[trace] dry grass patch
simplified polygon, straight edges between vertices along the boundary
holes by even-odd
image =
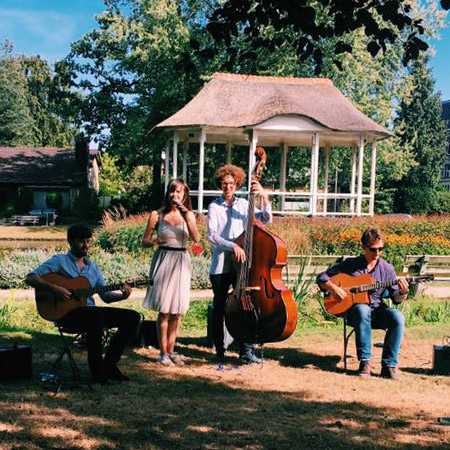
[[[0,449],[84,449],[88,450],[199,449],[412,449],[449,449],[450,427],[437,425],[437,417],[450,415],[449,393],[450,377],[430,375],[432,347],[446,331],[442,325],[408,330],[401,357],[402,380],[396,383],[376,377],[364,381],[353,375],[357,365],[355,358],[350,361],[350,374],[344,374],[342,368],[342,336],[339,330],[310,331],[298,334],[286,342],[268,345],[264,352],[265,362],[263,366],[237,366],[236,355],[231,352],[224,371],[219,371],[213,363],[213,350],[204,346],[204,338],[193,336],[181,338],[178,350],[186,360],[186,366],[169,368],[160,367],[156,361],[158,353],[155,349],[128,350],[121,366],[133,379],[128,383],[95,386],[91,393],[87,387],[74,390],[64,390],[56,396],[49,392],[41,392],[37,375],[46,368],[46,360],[51,360],[52,337],[34,336],[34,379],[2,384],[0,388]],[[86,374],[85,353],[79,350],[76,356]]]

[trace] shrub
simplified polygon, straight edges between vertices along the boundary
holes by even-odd
[[[72,211],[74,215],[80,218],[85,219],[98,219],[100,215],[99,202],[98,196],[93,191],[86,189],[81,189],[79,195],[75,199],[73,203]]]
[[[210,287],[209,270],[210,262],[207,258],[200,256],[194,256],[191,258],[192,266],[192,274],[191,289],[204,289]]]
[[[63,197],[61,193],[59,192],[49,192],[46,196],[46,203],[49,208],[53,208],[59,212],[61,212],[63,204]]]
[[[26,251],[16,251],[6,255],[0,259],[0,288],[4,289],[15,288],[24,288],[28,287],[25,282],[25,278],[28,273],[33,270],[43,262],[50,256],[45,252],[41,250],[28,250]]]
[[[438,191],[437,196],[437,202],[435,212],[439,214],[446,214],[450,213],[450,192],[445,190],[441,190],[443,191]]]

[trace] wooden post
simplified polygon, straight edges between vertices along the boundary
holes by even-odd
[[[179,141],[178,132],[174,130],[173,139],[173,179],[177,179],[177,175],[178,147],[178,143]]]
[[[371,164],[370,187],[369,215],[374,215],[374,208],[375,192],[376,170],[376,165],[377,145],[377,141],[373,141],[372,143]]]
[[[202,128],[200,135],[200,144],[199,167],[199,175],[198,198],[198,212],[201,213],[203,212],[203,202],[204,180],[204,167],[205,149],[206,133]]]
[[[189,138],[187,137],[183,142],[183,170],[182,175],[183,179],[187,184],[187,170],[188,156],[189,142]]]
[[[327,215],[328,197],[328,193],[329,171],[329,164],[330,150],[330,146],[328,143],[325,147],[325,162],[324,183],[324,199],[323,210],[325,215]]]
[[[312,216],[315,216],[317,213],[317,202],[318,180],[318,174],[319,152],[319,136],[316,132],[313,136],[312,156],[311,161],[311,187],[310,191],[311,195],[310,211]]]
[[[170,177],[169,173],[170,167],[170,142],[168,141],[166,142],[165,155],[165,191],[167,191],[167,187],[169,183],[169,179]]]
[[[351,174],[351,184],[350,184],[352,196],[354,196],[356,191],[356,173],[357,167],[356,160],[357,162],[356,153],[356,146],[352,145],[352,153]],[[350,210],[353,214],[355,211],[355,199],[352,197],[351,199],[350,204]]]
[[[362,200],[363,178],[363,173],[364,151],[364,138],[360,135],[359,142],[359,147],[358,170],[358,180],[357,199],[356,212],[357,216],[360,216],[362,212]]]
[[[280,185],[280,190],[282,191],[286,191],[286,179],[287,161],[288,145],[284,142],[281,146],[280,144],[281,156],[280,166],[281,170]],[[281,195],[280,200],[280,211],[284,211],[285,209],[285,195]]]
[[[231,164],[231,155],[232,145],[230,141],[228,141],[226,145],[226,164]]]

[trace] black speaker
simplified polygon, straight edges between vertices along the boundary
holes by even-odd
[[[32,355],[31,346],[14,344],[13,346],[8,348],[0,347],[0,380],[13,380],[23,378],[30,378],[32,375]]]

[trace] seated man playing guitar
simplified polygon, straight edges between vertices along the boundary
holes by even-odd
[[[387,306],[383,301],[383,297],[386,287],[382,286],[369,291],[369,304],[353,304],[347,312],[346,317],[349,325],[355,328],[357,355],[360,362],[358,375],[362,377],[371,377],[370,369],[372,329],[387,329],[383,348],[381,377],[393,379],[398,379],[397,363],[405,327],[404,315],[398,310]],[[383,246],[383,236],[377,228],[369,228],[363,232],[361,239],[364,254],[354,258],[350,258],[320,274],[316,280],[321,290],[327,291],[338,300],[344,300],[348,293],[342,287],[332,282],[332,278],[338,274],[346,274],[356,278],[368,273],[375,282],[397,281],[387,288],[390,297],[396,305],[407,298],[409,291],[409,286],[407,280],[401,278],[397,279],[393,266],[380,257]]]
[[[117,365],[128,341],[135,334],[140,321],[140,315],[136,311],[125,309],[108,307],[108,308],[94,306],[93,298],[89,297],[86,303],[80,302],[73,307],[56,323],[61,327],[87,333],[88,362],[92,381],[104,384],[109,380],[126,381],[130,379],[118,369]],[[65,287],[45,280],[46,276],[50,274],[59,274],[66,278],[84,277],[92,288],[105,286],[103,275],[97,264],[89,260],[87,256],[89,249],[92,232],[85,224],[72,225],[68,230],[67,239],[71,248],[68,253],[55,255],[33,271],[27,275],[26,282],[38,291],[45,292],[54,297],[56,302],[74,302],[72,292]],[[120,286],[121,292],[109,292],[99,294],[104,302],[111,303],[128,298],[131,292],[130,286],[125,284]],[[104,358],[102,356],[102,338],[103,328],[119,328],[110,342]]]

